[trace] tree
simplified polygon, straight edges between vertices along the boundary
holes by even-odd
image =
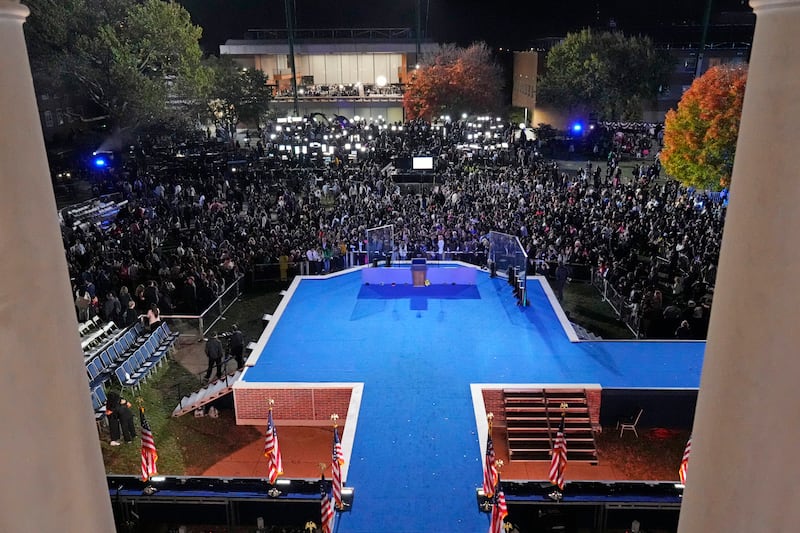
[[[32,13],[27,33],[34,69],[39,82],[70,88],[79,88],[119,127],[159,124],[181,118],[186,104],[196,97],[206,75],[200,63],[201,53],[199,42],[202,30],[191,23],[189,13],[178,4],[159,0],[144,0],[137,2],[125,2],[121,0],[29,0]]]
[[[649,37],[627,37],[620,32],[596,32],[586,29],[578,33],[571,33],[547,54],[545,74],[540,77],[537,90],[537,97],[541,103],[569,112],[576,111],[595,114],[598,118],[607,120],[636,119],[641,115],[643,103],[656,97],[660,87],[666,84],[674,62],[668,51],[655,48]]]
[[[489,113],[497,111],[501,105],[501,91],[503,86],[500,68],[491,57],[491,53],[485,43],[475,43],[465,49],[449,45],[443,45],[437,53],[425,59],[419,68],[412,73],[406,87],[403,102],[407,117],[411,119],[422,117],[428,119],[441,115],[449,115],[459,116],[463,113]]]
[[[666,172],[685,184],[704,189],[717,189],[729,186],[734,159],[747,76],[745,68],[713,67],[695,80],[680,100],[677,111],[671,109],[666,115],[664,135],[664,146],[660,158]]]
[[[258,69],[242,69],[231,59],[225,56],[218,58],[212,57],[206,62],[212,75],[211,83],[204,100],[212,119],[216,126],[224,131],[231,137],[235,132],[236,125],[241,121],[253,124],[259,124],[268,111],[271,97],[271,90],[267,83],[267,77],[264,72]]]

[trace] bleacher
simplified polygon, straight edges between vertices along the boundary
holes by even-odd
[[[79,227],[85,230],[91,225],[98,225],[104,229],[109,223],[115,219],[117,214],[128,202],[127,200],[118,200],[108,196],[90,200],[69,207],[62,211],[61,216],[62,222],[67,214],[73,228]]]

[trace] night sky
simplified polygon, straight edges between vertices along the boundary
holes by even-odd
[[[631,0],[422,0],[422,26],[426,36],[437,42],[454,42],[464,45],[481,39],[493,47],[524,49],[535,45],[535,39],[562,36],[567,32],[590,26],[604,28],[613,17],[618,27],[627,33],[645,33],[662,42],[698,42],[706,0],[660,0],[653,1]],[[284,0],[178,0],[191,14],[194,22],[204,28],[204,34],[201,43],[207,52],[218,52],[218,45],[231,38],[242,38],[248,28],[285,28]],[[297,28],[314,28],[415,27],[415,0],[292,0],[295,6]],[[745,0],[712,0],[712,20],[719,20],[721,12],[750,12]],[[712,29],[711,39],[730,41],[742,39],[741,32],[728,27]]]

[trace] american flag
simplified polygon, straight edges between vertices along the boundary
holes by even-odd
[[[334,517],[334,510],[327,492],[324,488],[324,484],[322,484],[321,503],[321,529],[322,533],[332,533]]]
[[[140,407],[141,443],[142,441],[141,458],[141,465],[142,481],[148,481],[153,476],[158,475],[156,464],[158,455],[151,428],[144,414],[144,409]]]
[[[550,468],[549,473],[549,481],[560,489],[563,490],[565,480],[564,473],[567,463],[567,448],[564,430],[564,416],[562,415],[560,425],[554,441]]]
[[[274,424],[272,414],[272,409],[269,409],[268,424],[266,432],[264,454],[268,461],[268,475],[270,484],[275,484],[278,476],[283,474],[282,459],[278,440],[277,431]]]
[[[496,459],[495,452],[491,435],[491,429],[487,435],[487,443],[483,475],[483,491],[487,498],[491,498],[494,494],[494,489],[498,480],[498,472],[496,466]]]
[[[504,533],[503,526],[504,520],[508,514],[508,511],[505,496],[500,485],[499,474],[496,487],[494,491],[493,504],[489,533]]]
[[[679,478],[681,484],[685,484],[687,474],[688,470],[688,466],[691,450],[691,444],[692,440],[691,435],[686,445],[680,465],[679,472]]]
[[[332,490],[335,507],[342,510],[343,505],[341,491],[342,493],[342,477],[341,466],[345,463],[341,443],[339,437],[337,428],[334,426],[334,435],[332,461]]]

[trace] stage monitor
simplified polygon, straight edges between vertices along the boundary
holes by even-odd
[[[415,156],[412,160],[412,170],[433,170],[434,166],[434,161],[433,157],[427,156]]]

